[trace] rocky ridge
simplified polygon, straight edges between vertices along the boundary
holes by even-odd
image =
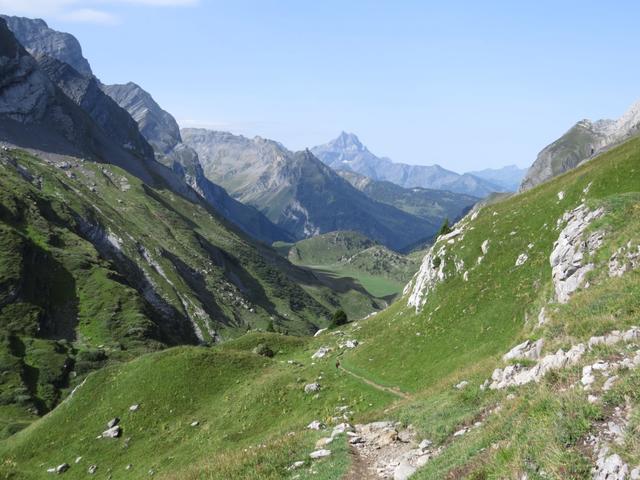
[[[524,191],[565,172],[573,168],[612,147],[637,134],[640,126],[640,101],[630,107],[618,120],[611,120],[607,119],[595,121],[585,119],[578,122],[561,137],[543,149],[529,169],[520,186],[520,191]]]

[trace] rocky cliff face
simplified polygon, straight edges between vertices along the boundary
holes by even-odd
[[[61,61],[71,66],[82,75],[93,75],[89,63],[83,56],[81,47],[77,39],[70,34],[50,29],[44,20],[12,16],[0,15],[7,23],[9,28],[29,53],[36,55],[46,55]]]
[[[181,140],[179,126],[173,117],[159,106],[149,93],[133,82],[121,85],[102,85],[103,90],[123,108],[128,111],[131,116],[138,124],[140,131],[153,147],[158,154],[168,154]]]
[[[93,76],[87,76],[80,73],[68,64],[54,58],[42,55],[36,57],[41,68],[54,83],[72,100],[91,116],[95,123],[116,143],[123,148],[143,158],[154,159],[154,154],[152,148],[139,131],[136,123],[127,112],[101,90],[98,80]]]
[[[470,174],[461,175],[445,169],[438,165],[410,165],[394,162],[387,158],[374,156],[360,141],[357,136],[351,133],[342,132],[340,136],[326,144],[314,147],[312,151],[318,158],[335,170],[347,170],[369,177],[375,180],[389,181],[405,188],[411,188],[418,187],[443,190],[480,197],[485,197],[494,191],[506,191],[504,187]]]
[[[342,230],[353,230],[394,249],[400,249],[433,235],[437,227],[422,219],[385,204],[376,202],[355,188],[320,161],[309,151],[292,153],[276,142],[258,137],[251,139],[224,132],[216,132],[199,129],[183,129],[182,134],[185,142],[197,151],[207,177],[226,188],[234,197],[259,209],[272,221],[300,239],[331,231]]]
[[[16,121],[24,123],[34,122],[43,119],[54,100],[55,94],[55,88],[44,73],[39,69],[37,63],[16,41],[4,22],[0,20],[0,76],[0,114]]]
[[[290,241],[293,237],[275,225],[266,217],[253,207],[245,205],[229,196],[223,188],[209,180],[205,175],[197,151],[183,143],[179,127],[173,116],[161,108],[151,95],[135,83],[130,82],[123,85],[102,85],[102,90],[128,112],[138,125],[142,134],[153,147],[156,159],[176,173],[204,199],[230,221],[252,237],[270,244],[279,240]]]
[[[527,190],[575,167],[581,163],[637,134],[640,124],[640,101],[631,106],[624,115],[617,120],[599,120],[594,122],[586,119],[577,123],[561,137],[543,149],[539,154],[525,176],[520,186],[521,191]]]

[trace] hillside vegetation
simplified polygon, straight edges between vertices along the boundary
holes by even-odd
[[[1,470],[8,478],[47,478],[46,468],[68,461],[67,478],[83,478],[89,465],[95,464],[101,474],[126,472],[127,478],[147,478],[151,472],[161,478],[342,478],[375,478],[376,462],[384,461],[390,448],[405,448],[393,436],[369,457],[367,447],[351,447],[339,433],[327,447],[332,455],[320,460],[308,459],[316,441],[329,433],[305,428],[314,419],[332,426],[346,418],[353,422],[395,421],[394,431],[411,431],[414,439],[430,439],[420,458],[424,460],[412,478],[588,478],[606,462],[622,461],[628,470],[638,465],[640,369],[632,362],[640,347],[640,334],[610,334],[639,324],[640,272],[633,269],[633,254],[640,246],[640,140],[633,140],[570,172],[527,192],[487,206],[470,215],[436,243],[404,298],[378,315],[314,337],[295,339],[276,334],[249,334],[215,348],[184,347],[153,354],[94,373],[62,406],[0,445]],[[584,254],[595,266],[565,304],[557,302],[549,257],[566,222],[561,217],[582,204],[591,211],[603,212],[582,234],[603,240],[597,248]],[[501,356],[523,340],[544,340],[539,356],[575,351],[582,342],[583,352],[527,385],[489,388],[493,369],[514,365],[514,372],[525,372],[540,362],[535,355],[523,360],[503,360]],[[604,388],[607,377],[593,370],[596,382],[584,390],[585,366],[598,363],[601,359],[615,378]],[[120,417],[124,433],[120,439],[95,439],[114,415]],[[262,343],[276,354],[272,359],[251,352]],[[319,383],[319,391],[305,393],[305,384]],[[621,269],[611,262],[624,257],[629,268]],[[312,360],[311,355],[324,345],[329,352]],[[297,470],[286,470],[296,459],[304,462]],[[428,273],[435,270],[444,273],[431,282]],[[611,424],[619,426],[619,433],[610,435]],[[137,412],[128,411],[131,404],[141,404]],[[599,340],[587,341],[596,335],[609,335]],[[341,369],[333,365],[340,354]]]
[[[294,266],[270,249],[250,241],[202,204],[195,204],[167,190],[147,186],[137,178],[112,165],[102,165],[70,157],[53,160],[40,159],[19,150],[7,150],[0,154],[0,369],[3,373],[0,383],[3,437],[21,428],[35,416],[46,413],[90,371],[111,362],[130,359],[142,353],[180,344],[210,344],[242,334],[248,330],[272,328],[291,334],[309,334],[326,324],[333,310],[343,308],[355,319],[383,306],[356,285],[343,284],[338,292],[311,272]]]
[[[275,244],[276,249],[294,264],[311,268],[315,271],[337,279],[344,278],[354,278],[374,297],[392,297],[400,292],[419,267],[419,259],[394,252],[356,232],[336,231],[299,241],[294,244],[280,243]]]

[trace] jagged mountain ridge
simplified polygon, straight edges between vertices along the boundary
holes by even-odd
[[[179,127],[173,116],[161,108],[149,93],[133,82],[121,85],[102,85],[103,90],[110,96],[136,120],[143,134],[154,148],[157,160],[183,177],[189,185],[233,222],[240,226],[244,231],[256,238],[270,244],[276,241],[287,241],[293,238],[287,231],[278,227],[257,209],[236,200],[230,196],[224,188],[209,180],[205,175],[197,151],[183,143]]]
[[[250,139],[225,132],[216,132],[203,129],[182,129],[184,142],[197,151],[207,177],[226,188],[236,199],[260,209],[272,221],[288,231],[297,239],[337,230],[354,230],[393,249],[401,249],[434,234],[438,226],[386,204],[376,202],[356,189],[308,151],[291,152],[277,142],[257,137]]]
[[[483,179],[467,173],[461,175],[445,169],[438,165],[412,165],[397,163],[385,157],[380,158],[369,151],[360,141],[357,136],[351,133],[342,132],[338,137],[326,144],[314,147],[310,150],[321,160],[331,167],[337,170],[349,170],[376,180],[388,181],[406,188],[420,187],[455,192],[480,197],[484,197],[495,191],[505,191],[503,187]]]
[[[4,19],[7,23],[9,28],[19,40],[24,47],[34,56],[45,55],[56,59],[73,67],[76,71],[85,76],[92,76],[92,71],[87,59],[83,57],[81,46],[77,39],[71,34],[57,31],[50,28],[43,19],[26,19],[22,17],[9,16],[0,14],[0,18]]]
[[[134,83],[109,86],[103,85],[92,73],[77,57],[82,58],[79,44],[73,35],[52,30],[43,21],[20,17],[6,17],[8,24],[20,41],[27,45],[27,50],[33,53],[40,66],[54,83],[70,98],[88,113],[97,124],[116,142],[123,148],[147,159],[155,158],[175,172],[192,188],[221,214],[251,236],[269,244],[275,241],[292,239],[287,233],[274,225],[258,211],[231,198],[224,189],[207,180],[204,176],[196,153],[181,143],[179,128],[174,118],[154,101],[150,94]],[[56,39],[56,48],[50,48],[51,38]]]
[[[631,137],[637,135],[640,127],[640,102],[636,102],[617,120],[606,119],[595,121],[584,119],[578,122],[559,138],[555,141],[541,150],[536,159],[527,172],[520,186],[520,191],[527,190],[569,170],[583,162],[622,142]]]

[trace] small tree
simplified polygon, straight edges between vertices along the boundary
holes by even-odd
[[[451,227],[450,227],[448,218],[445,218],[445,219],[439,230],[437,235],[436,238],[449,233],[452,231]]]
[[[269,332],[274,333],[275,331],[274,323],[273,320],[270,320],[266,328],[266,332]]]
[[[332,325],[335,326],[341,326],[347,324],[348,320],[347,314],[342,310],[338,310],[333,314],[332,319]]]

